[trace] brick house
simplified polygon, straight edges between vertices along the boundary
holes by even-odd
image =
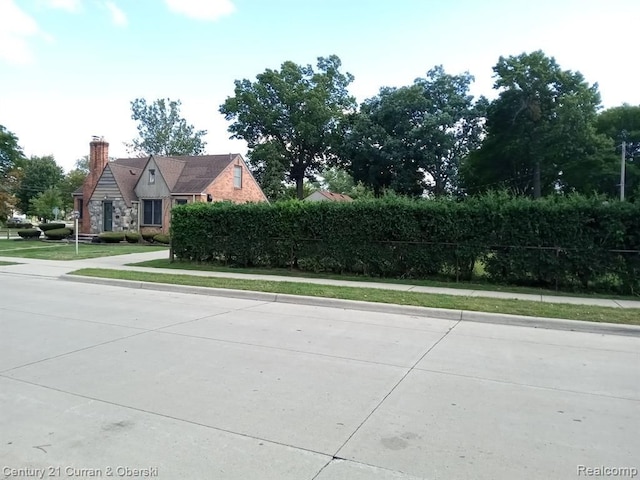
[[[90,146],[89,173],[81,189],[74,193],[74,209],[80,212],[79,229],[81,233],[93,234],[109,231],[169,232],[171,208],[175,205],[193,202],[232,201],[238,203],[268,201],[240,154],[167,157],[153,156],[145,158],[125,158],[109,161],[108,144],[104,139],[95,137]]]

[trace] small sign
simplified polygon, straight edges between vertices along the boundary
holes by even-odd
[[[54,207],[52,210],[53,216],[54,214],[56,221],[57,219],[57,218],[60,213],[60,209],[58,207]]]
[[[72,212],[72,217],[75,219],[79,219],[80,217],[80,212],[76,210]]]

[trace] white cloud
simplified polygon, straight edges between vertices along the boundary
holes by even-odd
[[[33,60],[33,54],[29,46],[28,41],[29,37],[35,37],[40,36],[44,38],[50,38],[40,28],[35,20],[17,6],[13,0],[0,0],[0,58],[9,63],[16,64],[30,64]]]
[[[188,17],[200,20],[214,21],[226,15],[233,13],[235,8],[231,0],[165,0],[167,7],[172,11],[176,13],[182,14]]]
[[[75,13],[79,12],[81,8],[81,0],[45,0],[46,5],[51,8],[64,10]]]
[[[127,26],[128,22],[127,18],[124,12],[114,3],[108,0],[105,4],[111,15],[113,21],[115,25],[123,27]]]

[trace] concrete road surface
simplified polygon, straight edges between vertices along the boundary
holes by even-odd
[[[72,283],[50,278],[5,273],[0,274],[0,478],[133,478],[241,480],[556,479],[593,478],[631,478],[640,468],[640,338],[441,320],[426,318]]]

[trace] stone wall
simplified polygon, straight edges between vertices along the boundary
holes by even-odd
[[[112,231],[138,231],[138,203],[133,203],[132,207],[128,207],[124,201],[120,199],[111,200],[113,210],[112,213]],[[91,201],[85,211],[89,218],[84,217],[84,221],[90,220],[90,233],[96,234],[103,232],[103,201]]]

